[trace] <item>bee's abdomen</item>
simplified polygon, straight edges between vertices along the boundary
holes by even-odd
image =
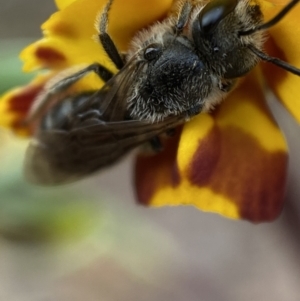
[[[68,130],[78,116],[80,111],[80,108],[84,106],[84,105],[90,98],[94,92],[87,92],[83,94],[73,95],[62,100],[58,104],[54,105],[51,109],[47,111],[45,115],[44,115],[40,124],[40,130]]]

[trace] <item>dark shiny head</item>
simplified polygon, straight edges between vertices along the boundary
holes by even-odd
[[[248,47],[250,45],[255,45],[256,48],[261,49],[263,37],[262,31],[246,37],[240,36],[239,32],[256,27],[262,23],[263,17],[258,5],[253,4],[246,0],[239,1],[235,0],[213,0],[196,14],[192,23],[192,34],[195,45],[199,55],[206,61],[210,69],[226,79],[232,79],[243,76],[253,68],[257,63],[259,59]]]
[[[221,21],[225,19],[226,16],[234,11],[237,5],[237,0],[216,0],[209,2],[200,12],[198,16],[199,28],[202,34],[204,35],[208,35],[213,34],[213,32]]]

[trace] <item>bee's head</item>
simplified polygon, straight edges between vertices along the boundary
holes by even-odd
[[[248,36],[241,36],[240,32],[254,28],[262,23],[263,17],[259,5],[247,0],[240,1],[234,0],[213,0],[204,6],[194,10],[191,16],[191,24],[190,29],[192,37],[199,55],[203,57],[214,71],[221,76],[227,78],[236,78],[244,75],[252,69],[260,59],[248,48],[248,45],[252,45],[258,49],[262,49],[263,38],[264,36],[262,32],[256,32]]]
[[[166,34],[163,38],[163,43],[152,43],[145,47],[142,54],[144,63],[144,67],[141,72],[137,75],[137,79],[132,88],[133,93],[129,98],[129,108],[132,118],[145,119],[153,121],[161,120],[167,116],[185,113],[190,116],[200,112],[203,105],[203,101],[210,92],[212,83],[210,75],[207,69],[195,52],[190,42],[185,38]]]
[[[300,1],[293,0],[277,15],[267,23],[263,23],[263,16],[259,6],[254,0],[213,0],[204,5],[200,4],[192,6],[183,4],[182,9],[177,18],[171,18],[162,23],[158,23],[147,30],[142,31],[133,41],[131,52],[127,56],[141,67],[132,80],[130,89],[126,96],[130,117],[136,119],[144,119],[152,121],[157,121],[171,115],[185,114],[189,117],[201,111],[206,110],[221,100],[223,95],[231,90],[236,79],[243,76],[254,68],[260,59],[271,62],[280,67],[295,74],[300,75],[300,70],[276,58],[270,57],[262,51],[265,29],[269,28],[275,24]]]

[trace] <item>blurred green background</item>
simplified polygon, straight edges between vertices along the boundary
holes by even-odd
[[[148,209],[136,205],[131,182],[133,156],[129,156],[122,163],[91,178],[72,185],[56,188],[43,188],[29,185],[23,180],[22,169],[24,153],[28,140],[14,137],[9,131],[0,130],[0,300],[9,301],[75,300],[150,301],[156,300],[247,301],[253,300],[290,301],[299,300],[300,263],[299,178],[299,127],[272,98],[270,102],[287,136],[291,151],[289,185],[287,191],[287,203],[282,217],[272,224],[252,225],[246,222],[236,222],[211,214],[205,214],[191,207]],[[0,0],[0,93],[12,87],[26,83],[32,75],[22,73],[18,53],[24,46],[40,37],[40,25],[56,9],[52,0]]]

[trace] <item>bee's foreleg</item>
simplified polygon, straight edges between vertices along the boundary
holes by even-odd
[[[61,93],[65,91],[71,86],[89,73],[94,72],[105,82],[109,80],[113,75],[113,73],[103,66],[98,63],[94,63],[68,77],[64,78],[53,85],[49,87],[45,87],[43,92],[36,98],[34,103],[25,121],[25,125],[26,124],[34,120],[39,114],[42,111],[47,107],[52,100],[54,96],[58,96]]]
[[[91,72],[92,72],[96,73],[99,77],[101,79],[105,82],[106,82],[113,77],[113,73],[105,67],[103,66],[98,63],[93,63],[85,68],[63,79],[52,86],[48,91],[52,94],[56,94],[65,90],[85,76]]]
[[[105,51],[109,57],[118,69],[121,69],[124,65],[124,61],[115,44],[110,36],[107,32],[108,22],[108,14],[112,4],[113,0],[110,0],[105,7],[100,17],[100,21],[98,26],[99,28],[99,40]]]
[[[47,98],[57,94],[63,92],[82,78],[91,72],[95,72],[103,81],[107,82],[113,75],[113,73],[103,66],[98,63],[93,63],[85,68],[63,79],[46,89],[44,96]]]

